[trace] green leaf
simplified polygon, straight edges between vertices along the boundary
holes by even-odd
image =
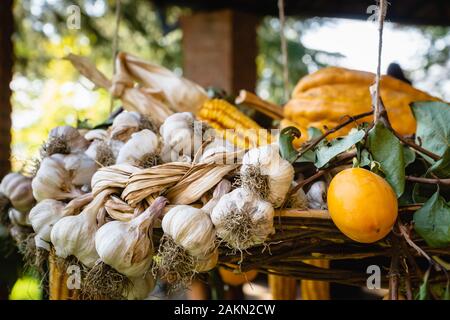
[[[360,157],[359,167],[366,167],[364,166],[370,167],[372,162],[370,153],[365,149],[364,148],[361,152]]]
[[[403,146],[403,156],[404,158],[405,168],[410,164],[414,162],[416,158],[416,153],[410,148],[406,146]]]
[[[405,185],[405,171],[404,150],[400,142],[391,131],[382,124],[378,123],[369,131],[368,138],[368,146],[374,160],[379,163],[386,179],[392,187],[397,195],[397,197],[400,197],[404,191]]]
[[[417,232],[427,243],[430,247],[444,247],[450,245],[450,207],[439,194],[438,190],[420,209],[415,212],[414,217],[414,225]]]
[[[316,157],[315,166],[318,168],[325,166],[329,161],[339,154],[349,149],[354,145],[363,139],[365,134],[364,130],[357,130],[342,138],[338,138],[320,146],[316,152]]]
[[[307,130],[308,134],[308,140],[311,140],[320,137],[322,134],[321,130],[317,128],[313,127],[309,127]]]
[[[434,101],[432,102],[416,102],[412,103],[411,107],[417,122],[416,137],[417,143],[421,145],[424,148],[440,156],[442,156],[446,150],[450,147],[450,105],[446,103]]]
[[[279,137],[280,154],[282,158],[292,163],[296,160],[298,155],[298,151],[294,148],[292,143],[294,139],[301,136],[301,132],[296,127],[291,126],[285,128],[281,130]]]
[[[450,176],[450,148],[447,148],[443,155],[441,159],[434,163],[430,169],[431,173],[432,172],[440,178],[449,178]]]
[[[306,152],[299,158],[294,162],[299,163],[309,162],[314,163],[316,158],[316,155],[314,151],[313,150],[309,150]]]
[[[416,299],[419,300],[426,300],[428,297],[428,280],[430,272],[430,269],[428,269],[425,274],[423,280],[422,284],[420,285],[418,293]]]
[[[442,298],[444,300],[450,300],[450,284],[448,281],[446,287],[444,294]]]

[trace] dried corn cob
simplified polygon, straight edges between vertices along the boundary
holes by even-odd
[[[224,100],[218,99],[213,99],[205,102],[202,106],[197,114],[198,118],[206,122],[223,138],[231,142],[237,146],[244,149],[263,145],[272,142],[273,138],[268,131],[263,129],[254,121],[238,110],[236,107]]]

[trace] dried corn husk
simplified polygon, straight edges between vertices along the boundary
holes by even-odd
[[[174,112],[182,112],[186,111],[195,113],[197,110],[208,98],[206,91],[200,86],[189,80],[178,76],[169,70],[163,67],[140,59],[134,56],[124,52],[120,52],[117,56],[116,64],[121,66],[136,80],[141,83],[144,87],[152,89],[159,93],[164,98],[163,102]]]
[[[140,168],[127,164],[120,164],[101,168],[93,175],[91,182],[92,192],[94,196],[106,189],[113,188],[119,188],[123,189],[126,185],[130,176],[134,173],[140,171]]]
[[[69,54],[67,58],[81,74],[93,82],[96,86],[110,91],[113,96],[120,98],[125,109],[129,111],[136,111],[150,119],[157,125],[162,124],[165,118],[174,113],[162,101],[160,92],[155,92],[155,90],[140,87],[136,87],[132,77],[129,75],[125,65],[118,60],[116,61],[117,69],[117,73],[111,82],[105,75],[96,68],[94,64],[85,57]]]
[[[194,165],[182,162],[173,162],[138,171],[140,172],[132,174],[121,196],[127,203],[133,206],[142,201],[151,195],[164,193],[172,204],[189,204],[198,200],[202,195],[213,187],[227,174],[239,166],[235,164],[200,163]]]

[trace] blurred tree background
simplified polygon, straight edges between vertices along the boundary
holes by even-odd
[[[75,124],[79,121],[87,119],[91,125],[104,120],[110,112],[109,94],[103,90],[93,91],[92,83],[80,77],[71,64],[62,58],[69,53],[86,55],[109,77],[112,73],[112,43],[115,21],[115,0],[21,0],[15,2],[14,12],[15,22],[14,44],[15,56],[14,76],[11,86],[13,93],[12,163],[14,171],[24,167],[28,160],[35,155],[51,128],[64,124]],[[148,0],[122,0],[119,48],[148,60],[158,63],[181,74],[182,57],[181,46],[182,33],[178,24],[179,17],[190,12],[177,7],[157,7]],[[258,33],[259,54],[257,58],[258,81],[257,92],[263,98],[278,103],[282,102],[283,90],[282,69],[280,49],[280,24],[278,18],[266,17],[261,22]],[[340,53],[314,50],[305,47],[299,40],[304,31],[320,27],[321,23],[334,23],[329,19],[301,19],[289,17],[286,22],[286,36],[288,43],[290,82],[291,90],[301,76],[327,65],[339,65]],[[428,41],[428,48],[424,48],[420,67],[407,73],[415,81],[427,81],[444,96],[443,80],[447,80],[450,69],[449,55],[450,39],[448,28],[430,27],[408,27],[420,30]],[[81,10],[81,27],[78,31],[67,28],[68,7],[76,4]],[[23,297],[18,290],[17,297]],[[15,262],[15,256],[10,255]],[[34,293],[33,297],[40,297]]]

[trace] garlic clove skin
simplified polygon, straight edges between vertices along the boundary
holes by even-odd
[[[164,217],[161,225],[164,233],[169,235],[177,244],[181,246],[191,255],[195,257],[204,256],[210,252],[214,247],[216,234],[214,227],[208,214],[203,211],[203,210],[186,205],[178,205],[167,212]]]
[[[141,120],[141,115],[136,112],[123,111],[118,115],[114,119],[111,127],[111,131],[110,135],[112,139],[119,140],[125,142],[129,139],[132,133],[139,131]]]
[[[120,150],[117,157],[116,163],[119,164],[126,163],[136,165],[147,155],[156,154],[158,147],[159,142],[158,138],[155,133],[147,129],[145,129],[138,132],[132,134],[130,139],[126,142]]]
[[[236,249],[243,250],[254,245],[264,243],[267,239],[267,237],[275,232],[273,224],[274,210],[272,206],[269,202],[262,200],[257,196],[248,191],[243,188],[237,188],[231,192],[222,196],[212,211],[211,215],[211,219],[216,229],[217,235],[225,241],[231,246]],[[247,230],[239,231],[243,227],[239,225],[233,227],[237,220],[238,225],[241,222],[247,226]]]
[[[64,155],[58,154],[54,154],[54,155],[44,158],[41,163],[35,177],[33,178],[32,183],[33,196],[38,202],[46,199],[65,200],[72,199],[82,194],[83,193],[73,185],[72,180],[71,173],[65,169]]]
[[[37,247],[44,247],[45,250],[48,245],[42,245],[42,242],[49,243],[51,239],[50,240],[50,235],[53,227],[59,220],[65,216],[64,208],[65,204],[63,202],[51,199],[45,199],[34,206],[31,210],[29,214],[29,219],[34,230],[36,234],[35,238]]]
[[[327,190],[326,183],[323,181],[317,181],[312,184],[306,195],[307,201],[308,199],[309,208],[314,209],[324,210],[327,209],[327,198],[326,200]]]
[[[252,167],[260,168],[260,174],[267,177],[268,194],[265,196],[265,200],[269,201],[276,208],[282,205],[287,194],[294,177],[294,168],[289,162],[281,157],[279,153],[279,146],[276,144],[272,144],[250,149],[243,157],[241,169],[240,168],[241,175],[245,175]]]
[[[31,222],[30,222],[28,213],[24,213],[14,208],[9,208],[8,211],[8,215],[9,219],[13,225],[17,225],[25,227],[29,227],[31,226]]]
[[[33,195],[32,188],[32,179],[23,175],[19,173],[8,173],[2,180],[0,184],[0,193],[4,194],[9,200],[14,208],[18,210],[23,213],[27,213],[33,206],[35,202]]]
[[[161,213],[167,201],[164,197],[158,197],[147,210],[137,217],[128,222],[120,221],[112,221],[102,226],[97,232],[95,236],[95,246],[101,260],[102,261],[128,277],[137,277],[142,276],[150,269],[153,256],[153,244],[149,232],[155,220]]]
[[[150,272],[143,277],[142,276],[129,278],[132,284],[131,287],[127,293],[127,300],[142,300],[147,298],[154,289],[156,284],[156,280]]]

